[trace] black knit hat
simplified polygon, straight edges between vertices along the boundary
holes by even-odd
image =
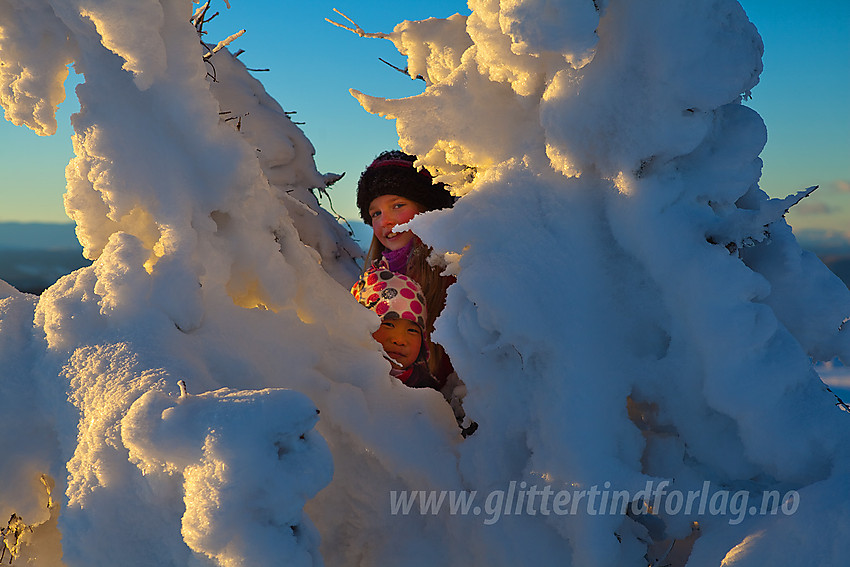
[[[455,199],[443,183],[434,183],[429,172],[424,169],[416,170],[413,165],[417,157],[397,150],[382,152],[366,169],[361,175],[357,187],[357,205],[364,223],[372,225],[368,207],[375,198],[385,195],[397,195],[411,200],[419,204],[427,211],[448,208],[454,204]]]

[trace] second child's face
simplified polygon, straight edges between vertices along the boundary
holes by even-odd
[[[407,223],[417,214],[423,211],[419,204],[409,199],[396,195],[382,195],[372,200],[368,211],[371,219],[374,235],[385,248],[392,251],[399,250],[408,244],[414,236],[410,230],[399,233],[392,232],[396,225]]]
[[[390,357],[394,367],[398,369],[407,368],[415,362],[419,355],[422,344],[422,332],[419,326],[412,321],[405,319],[386,319],[381,322],[379,329],[372,334],[373,338],[382,345],[386,354]]]

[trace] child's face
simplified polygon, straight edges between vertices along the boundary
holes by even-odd
[[[410,366],[417,360],[422,344],[422,331],[416,323],[407,319],[386,319],[381,322],[379,329],[372,334],[373,338],[383,346],[384,350],[390,357],[395,368],[402,369]]]
[[[409,231],[398,233],[392,232],[395,226],[410,221],[414,216],[422,211],[421,206],[414,201],[397,195],[382,195],[372,200],[369,207],[369,213],[374,234],[380,243],[387,249],[393,251],[400,249],[407,245],[413,237],[413,233]]]

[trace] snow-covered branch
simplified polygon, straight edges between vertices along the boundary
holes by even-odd
[[[337,9],[335,8],[332,10],[350,22],[354,26],[353,28],[343,24],[334,21],[328,18],[324,18],[327,22],[335,26],[345,29],[362,37],[381,39],[389,39],[390,35],[385,33],[377,32],[365,32],[359,25],[346,15]]]
[[[215,53],[219,51],[243,35],[247,30],[243,29],[220,41],[214,48],[204,55],[205,60],[210,57]]]

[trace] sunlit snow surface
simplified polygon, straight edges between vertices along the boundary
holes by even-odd
[[[348,296],[356,248],[309,192],[333,178],[316,171],[309,142],[279,107],[225,50],[208,58],[189,19],[196,7],[185,1],[0,0],[0,99],[10,120],[44,133],[53,132],[66,61],[83,75],[65,203],[92,265],[63,278],[37,299],[0,284],[0,416],[0,518],[20,518],[3,531],[19,562],[37,565],[643,565],[669,542],[691,538],[690,565],[840,565],[850,549],[842,534],[850,530],[849,424],[810,362],[847,358],[850,291],[812,255],[801,250],[781,215],[791,201],[769,200],[758,186],[766,126],[743,102],[761,72],[761,39],[736,1],[470,1],[471,16],[400,24],[390,37],[429,86],[420,96],[396,101],[355,93],[366,109],[396,119],[401,145],[463,196],[453,209],[420,216],[410,224],[457,277],[435,331],[469,390],[463,405],[480,429],[463,441],[449,407],[437,392],[407,389],[392,379],[371,333],[378,319]],[[517,486],[577,491],[606,487],[633,495],[664,480],[670,497],[657,501],[652,517],[599,512],[582,505],[566,514],[531,513],[526,506],[494,509],[482,499]],[[800,496],[789,514],[675,514],[671,494],[699,490],[707,484],[715,494],[772,491]],[[480,513],[393,515],[390,494],[402,491],[477,491]]]

